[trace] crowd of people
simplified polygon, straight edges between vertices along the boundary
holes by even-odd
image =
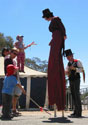
[[[46,10],[43,10],[43,16],[42,16],[45,20],[50,21],[49,30],[51,33],[52,31],[52,38],[49,44],[50,48],[50,52],[48,64],[48,93],[49,105],[53,105],[56,104],[58,110],[63,110],[65,109],[66,95],[66,90],[65,75],[67,75],[69,79],[71,94],[72,94],[72,98],[74,102],[74,111],[72,115],[71,113],[71,117],[81,117],[82,115],[82,109],[80,97],[80,74],[82,71],[84,78],[84,82],[85,80],[85,75],[82,63],[80,60],[74,59],[71,49],[65,50],[65,41],[67,37],[65,28],[60,18],[59,17],[55,17],[52,12],[48,9],[44,9]],[[2,51],[2,55],[4,58],[4,68],[5,76],[3,84],[2,93],[2,104],[3,106],[1,119],[4,120],[11,120],[14,115],[15,117],[18,113],[16,109],[16,105],[19,98],[21,94],[22,93],[26,95],[26,93],[24,89],[21,85],[19,78],[19,72],[21,72],[25,73],[24,69],[25,53],[25,49],[33,45],[36,45],[34,41],[30,44],[24,47],[23,38],[25,36],[19,35],[16,37],[16,41],[14,45],[15,48],[12,48],[10,51],[9,49],[5,47]],[[64,69],[63,60],[63,56],[64,54],[67,58],[68,62],[66,69]],[[17,56],[17,62],[14,60]]]
[[[19,76],[19,72],[21,72],[25,73],[24,68],[25,55],[25,51],[24,50],[29,47],[33,45],[37,45],[33,42],[25,47],[23,43],[23,36],[19,35],[17,35],[16,40],[17,40],[14,45],[14,48],[10,49],[6,47],[5,46],[2,50],[2,55],[4,58],[4,68],[5,78],[3,82],[2,95],[2,114],[1,119],[4,120],[8,120],[12,119],[12,117],[17,116],[21,113],[19,113],[16,108],[17,107],[17,103],[19,98],[22,93],[22,91],[25,95],[26,93],[24,89],[22,85],[21,87],[21,84]]]

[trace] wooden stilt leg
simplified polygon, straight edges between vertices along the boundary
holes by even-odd
[[[64,117],[64,110],[62,110],[62,117]]]
[[[57,117],[56,112],[56,104],[54,104],[54,117]]]

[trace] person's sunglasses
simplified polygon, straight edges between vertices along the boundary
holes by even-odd
[[[14,55],[17,55],[17,53],[13,52]]]

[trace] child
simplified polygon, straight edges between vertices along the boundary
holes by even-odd
[[[33,45],[37,45],[33,42],[25,47],[23,41],[23,37],[25,36],[18,35],[16,38],[17,41],[16,41],[14,46],[19,50],[17,57],[17,66],[19,67],[19,71],[22,72],[24,72],[24,64],[25,58],[25,54],[24,50],[29,47]]]
[[[6,52],[8,51],[4,48],[2,51],[2,55],[4,58],[4,72],[6,76],[7,70],[6,72],[6,67],[10,64],[16,64],[15,59],[18,53],[18,50],[14,48],[11,49],[10,52]]]
[[[13,65],[14,64],[9,64],[7,67],[7,73],[5,77],[2,91],[2,106],[3,106],[1,119],[4,120],[11,120],[12,119],[11,115],[11,111],[12,99],[13,93],[15,86],[17,86],[22,90],[23,94],[26,94],[25,90],[22,88],[21,84],[19,84],[15,76],[16,73],[18,69],[19,68]]]
[[[10,51],[9,57],[8,55],[8,51],[7,53],[6,48],[3,48],[2,52],[2,56],[3,55],[5,59],[4,60],[4,71],[6,76],[7,72],[6,68],[9,64],[13,64],[15,67],[17,63],[16,60],[16,59],[18,52],[17,48],[12,48]],[[19,98],[17,98],[21,96],[17,94],[19,93],[17,92],[21,93],[21,91],[18,87],[17,85],[14,90],[14,92],[12,102],[12,112],[14,116],[18,116],[19,114],[19,112],[17,112],[16,107],[17,103]],[[17,73],[18,74],[18,73],[17,71],[16,77],[17,75],[17,80],[19,81]]]

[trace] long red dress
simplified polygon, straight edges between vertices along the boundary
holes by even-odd
[[[52,32],[52,39],[49,45],[50,45],[50,52],[48,64],[48,89],[49,101],[49,105],[53,105],[56,104],[59,111],[60,110],[64,110],[65,106],[65,78],[64,69],[62,55],[62,48],[64,44],[64,36],[66,36],[65,31],[64,25],[62,23],[59,17],[53,17],[53,19],[51,21],[49,28],[50,32]]]

